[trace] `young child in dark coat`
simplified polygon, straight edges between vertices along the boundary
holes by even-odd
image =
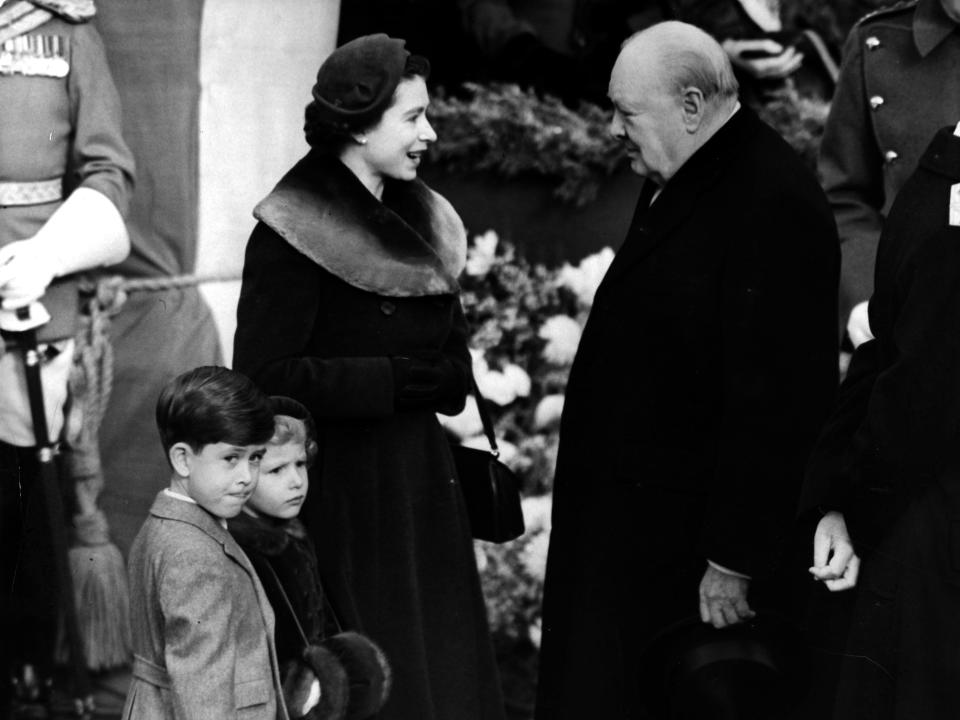
[[[284,694],[291,717],[313,720],[360,720],[378,712],[389,691],[389,667],[381,650],[369,639],[355,632],[339,632],[338,622],[323,593],[314,548],[297,516],[309,490],[307,469],[319,452],[314,423],[306,407],[287,397],[272,397],[275,427],[261,464],[260,481],[240,514],[228,524],[231,533],[252,561],[276,614],[276,648],[282,670]]]

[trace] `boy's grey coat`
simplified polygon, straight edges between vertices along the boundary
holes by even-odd
[[[283,703],[274,642],[274,614],[248,558],[225,529],[202,507],[159,493],[128,557],[135,659],[133,678],[122,717],[132,719],[233,717],[270,720],[287,717]]]

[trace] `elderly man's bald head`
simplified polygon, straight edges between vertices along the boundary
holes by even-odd
[[[635,172],[662,185],[731,117],[736,107],[738,86],[725,52],[715,40],[694,26],[673,21],[658,24],[630,38],[624,45],[611,73],[609,93],[614,109],[609,132],[622,141]]]
[[[634,35],[624,42],[617,64],[628,75],[653,73],[662,89],[672,93],[680,93],[684,88],[693,87],[699,89],[708,102],[734,101],[739,88],[727,55],[717,41],[704,31],[692,25],[676,21],[666,21],[653,26]]]

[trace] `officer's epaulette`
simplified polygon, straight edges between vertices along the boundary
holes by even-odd
[[[903,0],[899,2],[873,10],[858,20],[855,27],[860,27],[867,23],[879,18],[885,17],[912,10],[918,5],[919,0]]]
[[[32,4],[40,8],[48,11],[70,22],[77,23],[85,22],[93,17],[96,13],[96,9],[94,4],[94,0],[30,0]]]

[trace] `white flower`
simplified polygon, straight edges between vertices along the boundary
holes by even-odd
[[[520,554],[521,560],[532,577],[541,582],[544,581],[550,537],[549,533],[542,532],[537,534],[525,545]]]
[[[535,648],[539,649],[541,644],[542,636],[542,620],[538,618],[528,627],[528,637]]]
[[[502,371],[489,370],[485,361],[479,362],[474,358],[474,370],[478,388],[486,399],[500,406],[506,406],[512,402],[518,397],[525,397],[529,395],[533,383],[526,371],[514,364],[506,364]]]
[[[527,534],[543,532],[549,532],[551,528],[552,495],[529,496],[522,499],[521,504],[525,527]]]
[[[473,243],[468,249],[465,270],[469,276],[483,276],[488,273],[493,263],[498,243],[498,237],[494,230],[489,230],[482,235],[475,237]]]
[[[554,315],[546,320],[542,325],[538,333],[540,338],[547,340],[547,343],[543,350],[544,359],[556,365],[567,365],[573,362],[582,332],[580,325],[577,321],[566,315]]]
[[[482,423],[475,398],[471,395],[467,397],[464,409],[457,416],[449,416],[437,414],[438,419],[444,428],[455,435],[458,439],[462,440],[482,432]]]
[[[528,397],[532,388],[532,382],[528,373],[521,367],[515,364],[510,363],[505,365],[502,371],[504,376],[512,385],[517,397]]]
[[[474,542],[474,549],[476,565],[479,573],[483,573],[486,569],[489,561],[485,550],[479,542]]]
[[[534,427],[538,430],[544,430],[555,426],[559,423],[562,413],[565,397],[561,394],[545,395],[538,404],[534,412]]]
[[[558,276],[558,283],[574,292],[581,304],[587,307],[592,306],[596,291],[614,258],[614,252],[611,248],[607,247],[600,251],[583,259],[576,268],[567,263],[563,265]]]

